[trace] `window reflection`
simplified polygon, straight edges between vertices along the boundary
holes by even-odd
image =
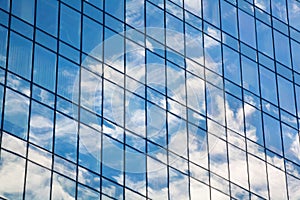
[[[148,194],[150,198],[155,199],[160,199],[158,198],[167,199],[168,197],[168,181],[167,166],[150,157],[147,157],[147,172],[148,190]]]
[[[9,89],[6,89],[5,103],[4,118],[4,130],[5,130],[23,139],[27,138],[28,121],[29,109],[29,99],[20,94],[17,93]]]
[[[242,57],[242,67],[243,83],[243,87],[248,90],[258,95],[259,95],[259,87],[258,72],[258,68],[257,63],[243,56]]]
[[[77,154],[77,122],[76,122],[70,118],[58,113],[56,113],[56,120],[55,135],[54,152],[59,155],[74,162],[76,160]]]
[[[225,1],[221,1],[221,9],[222,29],[230,34],[236,38],[238,38],[237,31],[237,12],[236,7],[233,6]]]
[[[202,0],[203,10],[203,15],[207,21],[218,27],[220,26],[219,6],[219,4],[212,2],[214,1],[206,0]]]
[[[80,24],[81,26],[80,14],[74,10],[68,7],[63,4],[61,4],[61,8],[60,23],[60,38],[69,44],[79,49],[80,45]]]
[[[75,197],[75,191],[76,185],[75,181],[73,181],[63,176],[56,173],[54,173],[53,176],[52,190],[52,194],[51,195],[52,199],[61,199],[59,198],[68,199],[74,199]]]
[[[58,2],[55,1],[39,0],[37,2],[37,14],[36,18],[37,22],[36,22],[38,27],[47,32],[55,36],[57,35],[57,31],[58,13]]]
[[[53,128],[54,112],[50,109],[34,101],[32,101],[31,108],[30,127],[29,140],[34,143],[38,145],[51,151],[52,149]]]
[[[10,35],[10,45],[8,65],[9,70],[27,79],[30,79],[31,73],[32,46],[32,42],[15,33],[12,32]]]
[[[56,55],[53,53],[38,45],[36,45],[35,48],[34,64],[33,81],[38,84],[47,89],[54,91],[55,86],[56,70]]]
[[[282,142],[281,137],[280,126],[279,121],[278,121],[270,116],[265,114],[263,116],[264,127],[264,131],[265,141],[266,147],[275,152],[281,155],[282,155]]]
[[[10,199],[22,199],[23,195],[24,182],[25,170],[25,160],[22,158],[16,155],[7,152],[2,149],[1,148],[0,167],[0,193],[1,197],[7,198]]]
[[[266,164],[261,160],[251,155],[248,156],[249,173],[250,191],[251,191],[263,197],[264,198],[268,198],[267,178],[266,171]]]
[[[27,167],[26,182],[25,194],[25,198],[32,199],[49,198],[50,196],[50,186],[51,172],[48,170],[30,162],[29,162]]]

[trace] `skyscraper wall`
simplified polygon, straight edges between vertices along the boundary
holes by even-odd
[[[0,0],[0,199],[155,199],[162,200],[209,199],[213,200],[234,199],[300,199],[300,146],[299,142],[300,124],[300,2],[294,0],[86,0]]]

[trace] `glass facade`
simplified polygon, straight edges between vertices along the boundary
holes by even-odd
[[[0,194],[0,199],[121,199],[214,199],[300,199],[300,37],[300,2],[294,0],[0,0]]]

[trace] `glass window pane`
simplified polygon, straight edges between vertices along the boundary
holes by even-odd
[[[13,32],[10,35],[10,45],[9,52],[8,69],[17,74],[30,80],[31,74],[32,52],[32,42],[24,38]]]
[[[152,141],[163,146],[167,145],[166,144],[166,111],[159,107],[154,104],[147,102],[147,127],[146,125],[147,131],[147,138]]]
[[[250,46],[255,48],[256,47],[255,34],[255,25],[254,18],[251,16],[240,10],[238,10],[239,22],[240,40],[244,42]]]
[[[273,49],[272,30],[269,26],[257,20],[256,21],[257,41],[258,45],[258,50],[262,52],[271,57],[273,57]]]
[[[261,9],[269,13],[270,13],[270,0],[255,0],[255,6],[256,6]]]
[[[103,112],[104,117],[116,123],[121,126],[125,125],[124,124],[124,115],[123,117],[124,111],[124,89],[108,81],[104,81],[104,87]]]
[[[250,184],[250,191],[251,191],[263,197],[264,198],[268,198],[267,176],[266,173],[266,163],[261,160],[249,154],[248,155],[249,174]]]
[[[172,99],[177,101],[182,104],[185,105],[186,101],[185,81],[185,71],[177,66],[169,62],[167,64],[167,93],[168,97],[172,98]]]
[[[191,200],[195,200],[199,199],[199,194],[201,194],[201,199],[205,200],[209,200],[210,199],[209,194],[209,187],[206,185],[193,179],[190,179],[190,196]]]
[[[123,21],[124,21],[124,0],[111,0],[106,2],[105,3],[105,11],[117,18]]]
[[[243,83],[243,87],[248,90],[258,95],[259,95],[259,83],[258,72],[258,68],[257,63],[243,56],[242,57],[242,67]]]
[[[170,199],[188,199],[189,197],[189,190],[188,185],[189,185],[188,181],[188,177],[186,175],[182,174],[176,170],[169,168],[169,187]]]
[[[121,186],[104,178],[102,178],[102,191],[103,193],[112,197],[114,198],[112,198],[107,198],[107,200],[118,198],[116,199],[122,199],[123,197],[123,189],[125,189]],[[103,199],[106,199],[104,198],[103,197],[102,195],[102,198]]]
[[[298,113],[297,114],[299,119],[300,117],[300,86],[295,85],[297,86],[295,86],[296,96],[296,101],[297,105],[296,103]]]
[[[124,167],[124,155],[123,144],[112,139],[104,135],[103,137],[103,141],[102,154],[103,155],[102,162],[102,175],[108,178],[122,183],[124,179],[123,175]]]
[[[35,0],[21,1],[23,0],[16,0],[12,1],[12,10],[13,14],[14,14],[24,20],[28,22],[29,23],[34,24],[34,16],[35,4]]]
[[[289,81],[279,76],[277,76],[278,83],[279,97],[279,104],[281,108],[286,110],[294,115],[296,114],[295,109],[295,98],[293,86],[292,82]]]
[[[196,15],[197,16],[201,16],[201,12],[202,2],[201,0],[195,0],[191,1],[184,1],[184,8],[190,12]]]
[[[145,100],[129,92],[126,92],[126,97],[127,104],[125,108],[126,116],[125,115],[126,123],[125,121],[126,128],[130,130],[143,137],[145,137],[146,131],[146,127],[145,104]]]
[[[245,120],[246,130],[246,137],[258,143],[263,146],[264,144],[264,140],[262,126],[262,121],[261,112],[254,107],[246,103],[244,103]]]
[[[59,57],[58,69],[57,92],[59,94],[71,101],[75,103],[79,102],[78,101],[78,85],[79,80],[78,76],[79,72],[79,67],[76,65],[65,59],[61,57]]]
[[[210,159],[210,170],[215,173],[221,176],[226,179],[228,179],[228,168],[227,153],[227,149],[225,141],[222,140],[211,134],[208,134],[208,139]]]
[[[289,198],[289,199],[293,199],[294,197],[298,197],[300,196],[300,192],[298,188],[300,187],[300,179],[293,177],[295,176],[287,175],[288,188]]]
[[[29,162],[27,166],[26,186],[25,193],[25,199],[42,199],[44,198],[49,199],[50,195],[50,190],[51,172],[48,170],[30,162]]]
[[[54,170],[57,172],[66,176],[70,179],[76,180],[76,172],[77,168],[76,164],[72,163],[69,161],[65,159],[58,156],[54,156]]]
[[[32,101],[31,107],[30,128],[29,140],[35,144],[47,149],[50,151],[52,150],[53,124],[54,116],[54,111],[34,101]]]
[[[168,127],[167,125],[168,131],[168,139],[169,143],[168,146],[169,150],[170,150],[176,153],[181,156],[185,157],[186,159],[187,155],[187,133],[186,122],[182,119],[181,119],[176,116],[169,113],[168,112],[167,118],[168,116]]]
[[[139,0],[126,0],[126,23],[136,28],[143,28],[144,26],[144,2]]]
[[[243,151],[231,145],[229,145],[229,160],[230,176],[230,180],[241,187],[248,188],[248,182],[247,167],[247,163],[246,152]]]
[[[204,34],[204,40],[205,60],[205,66],[209,69],[219,74],[220,75],[222,75],[222,58],[221,47],[221,43],[211,37]],[[215,30],[208,28],[207,32],[211,32],[211,34],[217,39],[221,39],[215,34],[217,34]],[[210,77],[205,77],[209,80],[212,78]]]
[[[0,66],[2,67],[6,67],[6,56],[7,40],[7,29],[1,26],[0,27]]]
[[[281,155],[282,155],[282,144],[280,126],[279,121],[266,114],[264,114],[263,117],[264,128],[265,140],[266,148],[268,148],[273,151]]]
[[[237,11],[236,7],[230,4],[225,1],[221,1],[221,7],[222,15],[221,13],[222,23],[222,29],[226,32],[230,34],[236,38],[238,38],[237,31]]]
[[[27,143],[24,141],[19,139],[19,138],[5,132],[3,132],[2,135],[1,147],[13,152],[16,154],[26,157],[27,149]]]
[[[287,0],[288,4],[288,9],[289,25],[290,25],[299,30],[300,30],[300,20],[299,22],[300,12],[299,14],[300,7],[299,2],[292,0]]]
[[[146,158],[145,154],[143,154],[131,148],[126,146],[125,153],[125,185],[130,188],[144,195],[146,195]]]
[[[159,42],[164,43],[164,14],[163,10],[162,10],[155,6],[150,3],[146,2],[146,21],[147,27],[155,27],[155,29],[149,28],[147,30],[147,34],[159,41]]]
[[[273,31],[274,35],[275,51],[276,60],[291,68],[291,60],[290,53],[286,53],[291,51],[290,50],[290,49],[288,37],[282,34],[277,31]]]
[[[243,134],[244,132],[244,125],[243,106],[243,102],[238,99],[228,94],[225,95],[226,101],[226,117],[227,127],[234,131],[239,132],[237,133]]]
[[[203,49],[202,32],[191,26],[187,25],[185,25],[185,40],[186,56],[191,59],[201,64],[204,64],[203,57]]]
[[[200,113],[205,114],[205,90],[204,81],[201,79],[187,72],[186,77],[186,78],[187,98],[187,106],[195,110]]]
[[[183,54],[184,52],[184,41],[183,26],[183,22],[177,18],[169,14],[167,14],[166,17],[166,42],[167,46],[174,50]]]
[[[168,199],[168,179],[167,166],[150,157],[147,157],[147,168],[148,194],[149,198],[154,199]]]
[[[277,92],[276,82],[276,78],[275,73],[261,66],[260,67],[260,76],[261,94],[262,98],[264,98],[269,101],[276,105],[278,104]]]
[[[102,25],[101,25],[90,19],[84,16],[83,21],[82,41],[82,48],[84,52],[98,59],[98,60],[102,60],[102,43],[103,37],[102,33],[103,29]]]
[[[267,166],[268,172],[268,178],[270,194],[270,199],[280,199],[284,200],[287,199],[286,179],[284,172],[268,164]]]
[[[77,122],[76,122],[68,117],[58,113],[56,113],[56,117],[55,138],[55,143],[54,152],[59,155],[74,162],[76,161],[77,153]]]
[[[80,14],[72,9],[68,7],[63,4],[61,4],[61,8],[60,13],[61,13],[60,18],[60,38],[69,44],[77,48],[78,50],[80,47],[80,31],[81,21]]]
[[[37,2],[37,6],[36,21],[37,27],[41,28],[42,30],[47,32],[55,36],[57,35],[58,21],[58,3],[57,1],[39,0]]]
[[[101,157],[100,159],[101,149],[101,133],[94,130],[93,129],[81,124],[80,126],[79,139],[79,164],[95,172],[100,173],[100,163]]]
[[[219,5],[219,3],[216,3],[210,0],[202,0],[203,9],[203,13],[204,19],[216,26],[219,27],[220,25]]]
[[[29,99],[9,89],[6,89],[5,101],[4,120],[4,130],[5,130],[21,138],[26,139],[27,137],[28,124],[29,106]]]
[[[240,64],[240,60],[238,52],[235,51],[228,47],[224,45],[223,48],[223,53],[224,71],[224,76],[229,80],[239,85],[241,85],[241,73]]]
[[[209,84],[206,84],[206,94],[207,110],[207,114],[210,118],[215,120],[220,123],[220,124],[225,125],[225,113],[223,91]]]
[[[56,71],[56,55],[53,53],[38,45],[35,46],[34,64],[33,81],[38,84],[47,89],[54,91],[55,87]]]
[[[7,152],[2,149],[1,148],[0,167],[0,196],[9,199],[22,199],[23,195],[24,182],[25,168],[25,159],[22,158],[18,156]]]
[[[80,184],[78,184],[77,191],[77,199],[83,200],[86,199],[100,199],[100,193],[96,192],[97,191],[91,190],[91,189]]]
[[[286,4],[286,0],[277,0],[275,1],[271,1],[272,13],[272,15],[281,20],[287,23],[287,17]]]
[[[146,62],[147,63],[146,68],[146,75],[147,85],[152,88],[158,91],[163,94],[165,94],[166,90],[166,86],[165,69],[165,63],[164,59],[149,51],[147,51],[146,58],[147,59]],[[154,103],[158,104],[158,102],[162,103],[164,103],[157,100],[152,103]],[[149,96],[148,99],[150,99]]]
[[[296,41],[290,40],[291,42],[291,47],[293,62],[292,60],[293,64],[293,69],[298,72],[300,72],[300,56],[298,56],[298,52],[300,52],[300,44],[295,42]],[[300,11],[300,6],[299,9]]]
[[[52,199],[62,199],[60,198],[69,199],[75,199],[76,185],[75,181],[69,179],[61,175],[59,175],[56,173],[54,173],[53,176],[52,190],[52,194],[51,195]]]
[[[102,79],[98,76],[83,68],[81,70],[80,89],[81,87],[80,100],[81,106],[93,112],[98,112],[96,113],[101,114],[102,94],[101,95],[102,87]]]
[[[104,54],[104,62],[114,68],[122,72],[124,72],[124,37],[106,28],[105,31]]]
[[[298,164],[300,164],[300,159],[299,154],[300,150],[299,135],[297,134],[297,130],[290,127],[282,123],[282,129],[283,141],[284,151],[285,157],[297,163]]]

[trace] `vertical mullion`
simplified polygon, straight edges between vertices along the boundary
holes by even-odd
[[[282,127],[281,116],[280,100],[279,97],[278,79],[277,69],[276,62],[275,44],[273,20],[272,11],[272,5],[270,7],[271,22],[272,32],[272,39],[274,51],[273,50],[274,62],[274,67],[276,84],[277,92],[276,90],[277,100],[279,118],[279,122],[280,130],[281,140],[282,152],[284,160],[285,179],[286,179],[287,198],[289,199],[288,192],[288,185],[287,181],[286,166],[285,157],[283,141]],[[272,4],[272,0],[271,3]],[[290,43],[290,40],[289,41]],[[269,190],[269,187],[268,188]],[[270,196],[269,197],[270,199]]]
[[[79,146],[80,142],[80,122],[81,116],[80,118],[81,100],[81,77],[82,67],[80,66],[82,62],[82,46],[83,40],[82,42],[83,16],[83,1],[81,1],[80,16],[80,48],[79,61],[80,65],[77,67],[79,67],[79,71],[78,78],[79,76],[78,83],[78,99],[77,118],[77,142],[76,146],[77,150],[76,161],[76,178],[75,199],[79,198],[78,197],[78,189],[79,181],[78,183],[79,171],[79,158],[80,150]]]
[[[241,52],[240,37],[239,18],[239,14],[238,1],[236,6],[237,20],[237,31],[239,47],[238,52],[239,50],[239,55],[240,73],[241,84],[242,94],[243,109],[244,125],[244,132],[246,156],[247,166],[248,180],[248,184],[249,198],[251,198],[251,194],[250,192],[251,188],[250,183],[250,172],[249,165],[248,148],[248,141],[246,133],[247,133],[246,122],[246,116],[244,106],[245,108],[245,100],[244,96],[243,79],[242,67]]]
[[[201,3],[201,14],[202,24],[201,22],[202,40],[203,57],[204,75],[204,87],[205,93],[204,91],[205,105],[206,105],[205,108],[206,126],[206,134],[207,152],[207,168],[209,173],[208,174],[209,193],[209,197],[211,200],[212,196],[211,180],[210,161],[209,142],[208,130],[208,128],[207,130],[208,124],[207,118],[208,114],[207,110],[208,104],[207,98],[208,96],[207,82],[206,73],[206,69],[205,50],[205,46],[204,35],[205,37],[204,30],[204,4],[202,0]]]
[[[185,87],[185,106],[186,120],[185,122],[186,126],[187,146],[186,145],[187,150],[186,153],[187,151],[188,169],[188,189],[189,199],[191,199],[191,187],[190,178],[191,180],[190,173],[190,168],[189,149],[189,126],[188,109],[187,104],[188,106],[187,93],[187,77],[186,62],[185,57],[186,59],[186,35],[185,28],[186,30],[185,13],[185,0],[182,0],[183,21],[183,41],[184,39],[183,46],[184,50],[183,54],[184,60],[184,67],[183,65],[184,71],[184,75],[185,83],[184,81]]]
[[[164,14],[164,52],[165,76],[165,98],[166,108],[165,106],[166,112],[165,110],[166,116],[166,122],[165,120],[166,126],[166,145],[167,153],[166,151],[167,157],[167,179],[168,195],[168,199],[170,199],[170,174],[169,165],[169,141],[168,137],[169,133],[168,126],[168,102],[167,83],[167,37],[167,28],[166,23],[167,25],[166,14],[166,6],[167,0],[163,0],[164,4],[164,10],[163,8]]]
[[[126,88],[125,90],[126,86],[126,56],[127,58],[126,49],[126,8],[126,0],[120,0],[124,2],[123,5],[123,16],[124,30],[123,30],[124,35],[122,36],[123,38],[123,46],[124,44],[123,50],[123,54],[124,69],[123,88],[123,129],[123,169],[122,167],[123,173],[123,197],[125,200],[126,196],[125,191],[126,193],[125,187],[126,181],[125,183],[126,173],[126,144],[125,146],[126,138],[126,133],[125,129],[126,121]]]
[[[289,48],[291,67],[292,65],[292,73],[295,73],[294,70],[293,58],[291,42],[290,31],[289,13],[288,2],[288,0],[286,0],[287,21],[288,29]],[[300,109],[300,108],[297,108],[297,99],[296,94],[295,79],[294,75],[292,75],[292,79],[294,96],[295,108],[295,112],[298,130],[300,130],[300,127],[299,120],[297,120],[298,113],[298,109]],[[287,199],[289,199],[289,194],[288,181],[286,165],[284,162],[284,171],[286,184]],[[280,122],[281,138],[282,138],[281,143],[282,141],[282,151],[284,157],[285,155],[284,147],[283,138],[282,126]],[[298,139],[299,143],[297,144],[300,144],[300,137],[298,133]],[[278,106],[279,104],[279,95],[278,97]],[[281,118],[281,115],[278,116]]]
[[[52,200],[52,192],[53,182],[54,164],[55,158],[54,154],[55,148],[55,136],[56,130],[55,132],[56,126],[56,119],[57,113],[56,115],[57,104],[57,100],[58,82],[58,75],[59,57],[59,53],[58,55],[59,50],[59,46],[60,30],[60,17],[61,5],[60,1],[57,2],[58,8],[58,12],[57,36],[57,41],[56,46],[57,44],[56,61],[56,69],[55,86],[54,105],[54,116],[53,121],[54,121],[53,125],[53,129],[52,146],[52,163],[51,168],[50,191],[50,200]]]
[[[148,117],[147,99],[148,101],[147,94],[147,55],[147,48],[146,44],[147,38],[146,40],[147,34],[147,28],[146,11],[146,7],[147,3],[146,0],[144,0],[144,39],[144,58],[145,76],[145,80],[144,78],[145,84],[144,90],[145,96],[145,135],[145,176],[146,184],[145,182],[146,188],[146,196],[147,200],[149,198],[148,183],[148,144],[148,131],[147,127],[148,121]]]
[[[228,182],[229,190],[229,195],[231,198],[231,182],[229,181],[230,179],[229,154],[228,134],[227,118],[226,111],[226,100],[225,83],[225,78],[224,76],[225,72],[224,67],[223,44],[223,38],[222,23],[222,19],[221,4],[220,0],[218,0],[219,8],[219,15],[221,34],[221,38],[220,36],[221,42],[221,51],[222,69],[222,77],[223,93],[224,105],[223,103],[224,108],[225,130],[226,144],[227,162],[227,168],[228,176],[226,181]]]
[[[268,193],[268,197],[270,200],[270,190],[269,177],[267,159],[267,153],[265,136],[264,119],[262,104],[262,96],[260,75],[259,55],[258,50],[257,49],[256,51],[256,63],[258,72],[258,76],[259,94],[260,109],[261,115],[261,120],[263,135],[264,138],[263,139],[265,159],[264,161],[266,169],[267,187]],[[258,38],[257,29],[257,25],[256,12],[254,12],[254,17],[255,35],[255,42],[256,48],[258,48],[258,41],[257,36]]]
[[[25,199],[26,195],[26,185],[28,166],[28,162],[29,142],[30,123],[31,114],[32,98],[32,92],[30,92],[28,114],[28,121],[27,130],[26,147],[26,151],[25,170],[24,180],[23,195],[23,199]],[[34,14],[33,35],[33,39],[31,42],[33,43],[32,47],[31,64],[31,70],[30,91],[32,91],[33,85],[34,64],[35,51],[35,47],[36,43],[35,44],[36,30],[36,18],[37,4],[37,0],[35,0],[34,3]]]
[[[105,2],[107,1],[103,1],[103,14],[102,12],[103,19],[102,34],[103,32],[102,39],[102,45],[101,43],[102,53],[101,57],[102,59],[102,65],[101,84],[101,118],[102,116],[101,125],[101,139],[100,144],[101,142],[100,157],[100,175],[101,173],[100,182],[100,196],[101,194],[102,195],[103,177],[103,139],[103,134],[104,116],[103,117],[104,110],[103,112],[104,106],[104,50],[105,32]],[[103,197],[101,196],[100,200]]]
[[[5,65],[4,83],[3,90],[2,107],[2,111],[1,115],[2,115],[1,119],[1,124],[0,141],[0,158],[1,160],[1,155],[2,139],[4,123],[4,119],[5,113],[4,114],[5,109],[6,89],[7,81],[7,77],[8,71],[7,73],[8,67],[9,58],[10,40],[11,27],[12,9],[12,1],[9,1],[9,15],[7,31],[7,37],[6,54]]]

